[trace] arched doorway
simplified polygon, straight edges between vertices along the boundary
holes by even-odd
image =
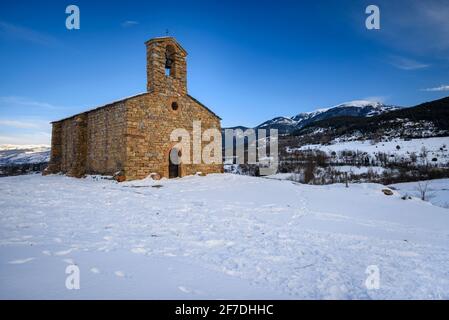
[[[176,148],[172,148],[170,152],[169,157],[169,178],[175,178],[180,176],[180,171],[181,155],[181,151]]]

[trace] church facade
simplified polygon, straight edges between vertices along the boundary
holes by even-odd
[[[64,173],[70,176],[81,177],[87,174],[115,175],[120,181],[144,178],[151,174],[160,177],[172,178],[195,174],[199,172],[204,174],[224,172],[221,160],[213,163],[198,162],[180,163],[171,159],[170,154],[182,155],[183,150],[174,149],[177,144],[169,137],[173,131],[180,128],[191,134],[195,134],[194,123],[201,123],[200,135],[207,129],[221,130],[219,117],[208,108],[187,93],[187,76],[186,59],[187,53],[173,37],[154,38],[146,42],[147,56],[147,92],[123,99],[52,123],[51,157],[46,173]],[[195,147],[190,146],[187,150],[190,154]]]

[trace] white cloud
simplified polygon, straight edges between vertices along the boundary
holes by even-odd
[[[139,24],[139,22],[132,20],[128,20],[123,22],[122,21],[121,26],[125,28],[134,26]]]
[[[390,59],[390,64],[399,69],[408,71],[411,70],[415,70],[424,69],[430,67],[430,65],[425,63],[420,62],[413,59],[408,58],[400,56],[391,56]]]
[[[32,133],[24,133],[12,134],[0,135],[0,144],[10,144],[21,145],[40,144],[49,145],[51,141],[51,134],[47,132],[36,132]]]
[[[0,144],[49,144],[51,139],[51,126],[48,120],[38,118],[34,119],[30,118],[22,118],[10,119],[0,118]]]
[[[370,97],[366,97],[361,100],[363,100],[375,102],[385,103],[385,101],[389,98],[385,96],[368,96]]]
[[[55,38],[49,35],[32,29],[2,21],[0,21],[0,36],[6,37],[8,38],[17,39],[37,44],[48,46],[53,46],[61,43]]]
[[[378,0],[381,12],[381,28],[378,39],[388,46],[399,49],[403,52],[418,53],[421,55],[428,55],[433,58],[442,58],[446,57],[449,50],[449,6],[447,0],[435,0],[417,1],[399,0],[395,1],[387,0]]]
[[[422,89],[422,91],[434,92],[445,91],[449,91],[449,85],[442,85],[438,87],[437,87]]]
[[[0,110],[2,117],[0,120],[0,144],[46,144],[50,143],[51,137],[51,124],[47,117],[54,117],[55,113],[65,109],[63,106],[59,106],[49,103],[35,100],[19,96],[0,96]]]
[[[0,97],[0,108],[19,107],[32,107],[39,108],[52,109],[56,109],[60,107],[45,102],[41,102],[29,99],[25,97],[15,96],[2,96],[4,97]]]
[[[36,129],[41,128],[45,126],[44,124],[48,125],[48,122],[44,122],[41,120],[34,120],[36,121],[28,120],[18,120],[0,119],[0,126],[4,126],[22,129]]]

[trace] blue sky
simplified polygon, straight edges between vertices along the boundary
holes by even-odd
[[[188,52],[188,92],[223,117],[222,126],[246,125],[254,126],[275,116],[287,116],[356,99],[370,99],[398,105],[409,106],[449,95],[449,1],[362,1],[346,0],[324,1],[214,1],[76,1],[3,1],[0,6],[0,144],[50,143],[50,121],[146,90],[146,66],[144,42],[153,37],[165,35],[167,28]],[[70,4],[78,4],[81,14],[81,30],[66,30],[65,25],[65,7]],[[365,9],[370,3],[380,6],[381,30],[367,30],[365,26]]]

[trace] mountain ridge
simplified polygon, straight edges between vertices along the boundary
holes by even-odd
[[[314,122],[341,116],[366,117],[370,117],[402,108],[398,106],[385,104],[377,101],[359,100],[355,100],[336,105],[328,108],[321,108],[308,112],[302,112],[290,117],[281,116],[275,117],[260,124],[252,129],[277,129],[280,134],[289,134]],[[240,129],[244,130],[250,128],[243,126],[235,126],[222,129]]]
[[[442,136],[446,135],[449,131],[449,96],[447,97],[422,103],[412,107],[402,108],[389,112],[385,112],[372,117],[362,117],[340,116],[316,121],[294,131],[291,134],[295,136],[306,136],[310,137],[314,135],[325,136],[333,138],[358,134],[364,136],[369,136],[387,134],[390,136],[399,136],[408,138],[417,137]]]

